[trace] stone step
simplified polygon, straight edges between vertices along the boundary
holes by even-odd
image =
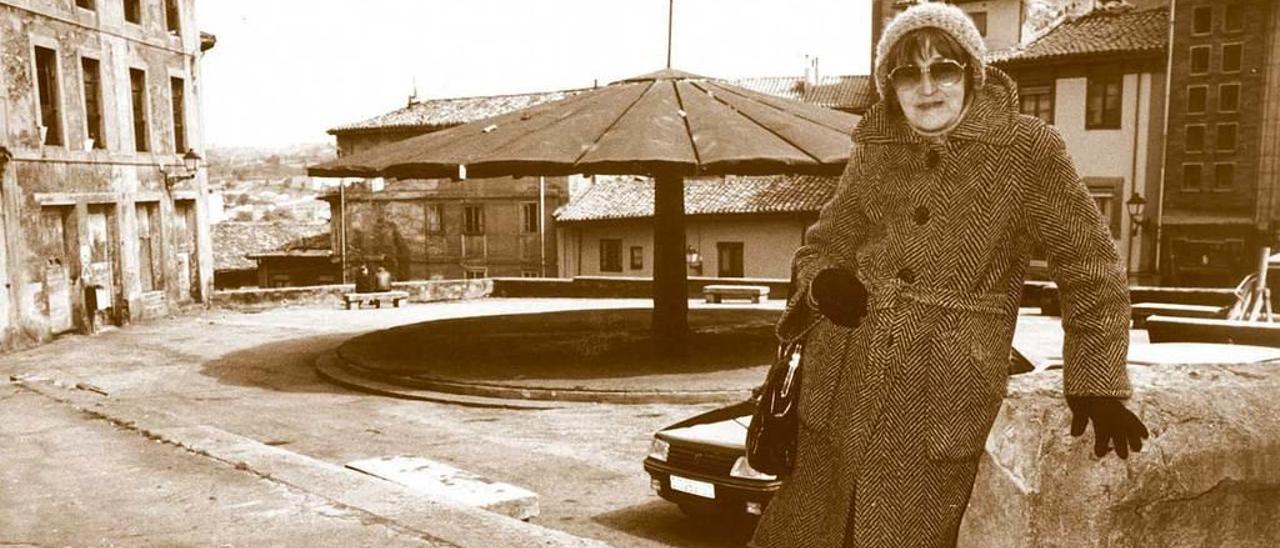
[[[525,521],[539,515],[538,497],[535,493],[517,486],[492,480],[445,464],[420,457],[406,456],[391,456],[354,461],[346,464],[348,468],[393,482],[414,491],[467,506],[483,509]]]

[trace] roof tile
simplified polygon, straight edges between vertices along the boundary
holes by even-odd
[[[803,175],[781,175],[777,176],[730,176],[723,178],[686,179],[685,184],[685,214],[691,215],[816,212],[829,200],[839,178]],[[653,215],[654,192],[652,179],[632,176],[598,176],[594,185],[580,196],[556,211],[557,222],[572,222],[645,218]]]
[[[1132,11],[1121,11],[1099,8],[1085,15],[1064,21],[1021,49],[994,51],[988,54],[988,61],[996,64],[1029,62],[1089,55],[1119,53],[1143,53],[1163,51],[1167,44],[1169,10],[1166,6],[1152,9]]]

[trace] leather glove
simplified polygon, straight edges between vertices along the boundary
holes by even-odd
[[[829,268],[820,271],[810,283],[809,292],[810,304],[824,316],[837,325],[849,328],[857,328],[867,311],[868,295],[866,289],[854,273],[844,269]]]
[[[1130,450],[1137,452],[1142,449],[1142,440],[1149,437],[1148,430],[1138,417],[1128,410],[1119,399],[1108,397],[1067,397],[1067,403],[1073,414],[1071,429],[1071,435],[1077,437],[1085,432],[1087,423],[1092,421],[1095,435],[1095,454],[1101,459],[1113,446],[1119,458],[1126,459]]]

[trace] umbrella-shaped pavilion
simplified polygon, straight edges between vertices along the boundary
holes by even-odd
[[[657,342],[674,351],[682,350],[687,332],[687,275],[684,262],[685,239],[683,179],[689,176],[803,174],[837,175],[842,171],[850,155],[850,134],[859,117],[844,112],[748,90],[678,70],[664,69],[551,102],[401,141],[311,167],[308,174],[323,177],[452,178],[514,176],[595,175],[646,175],[655,178],[654,231],[654,306],[652,330]]]

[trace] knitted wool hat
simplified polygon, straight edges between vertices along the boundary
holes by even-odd
[[[973,63],[969,68],[974,79],[974,89],[981,89],[985,82],[985,60],[986,48],[982,37],[972,20],[963,10],[953,5],[939,2],[928,2],[914,5],[899,14],[884,28],[876,50],[876,65],[874,73],[877,90],[883,98],[892,89],[889,80],[889,73],[892,63],[888,56],[895,43],[909,33],[922,28],[933,27],[943,31],[954,39],[973,57]]]

